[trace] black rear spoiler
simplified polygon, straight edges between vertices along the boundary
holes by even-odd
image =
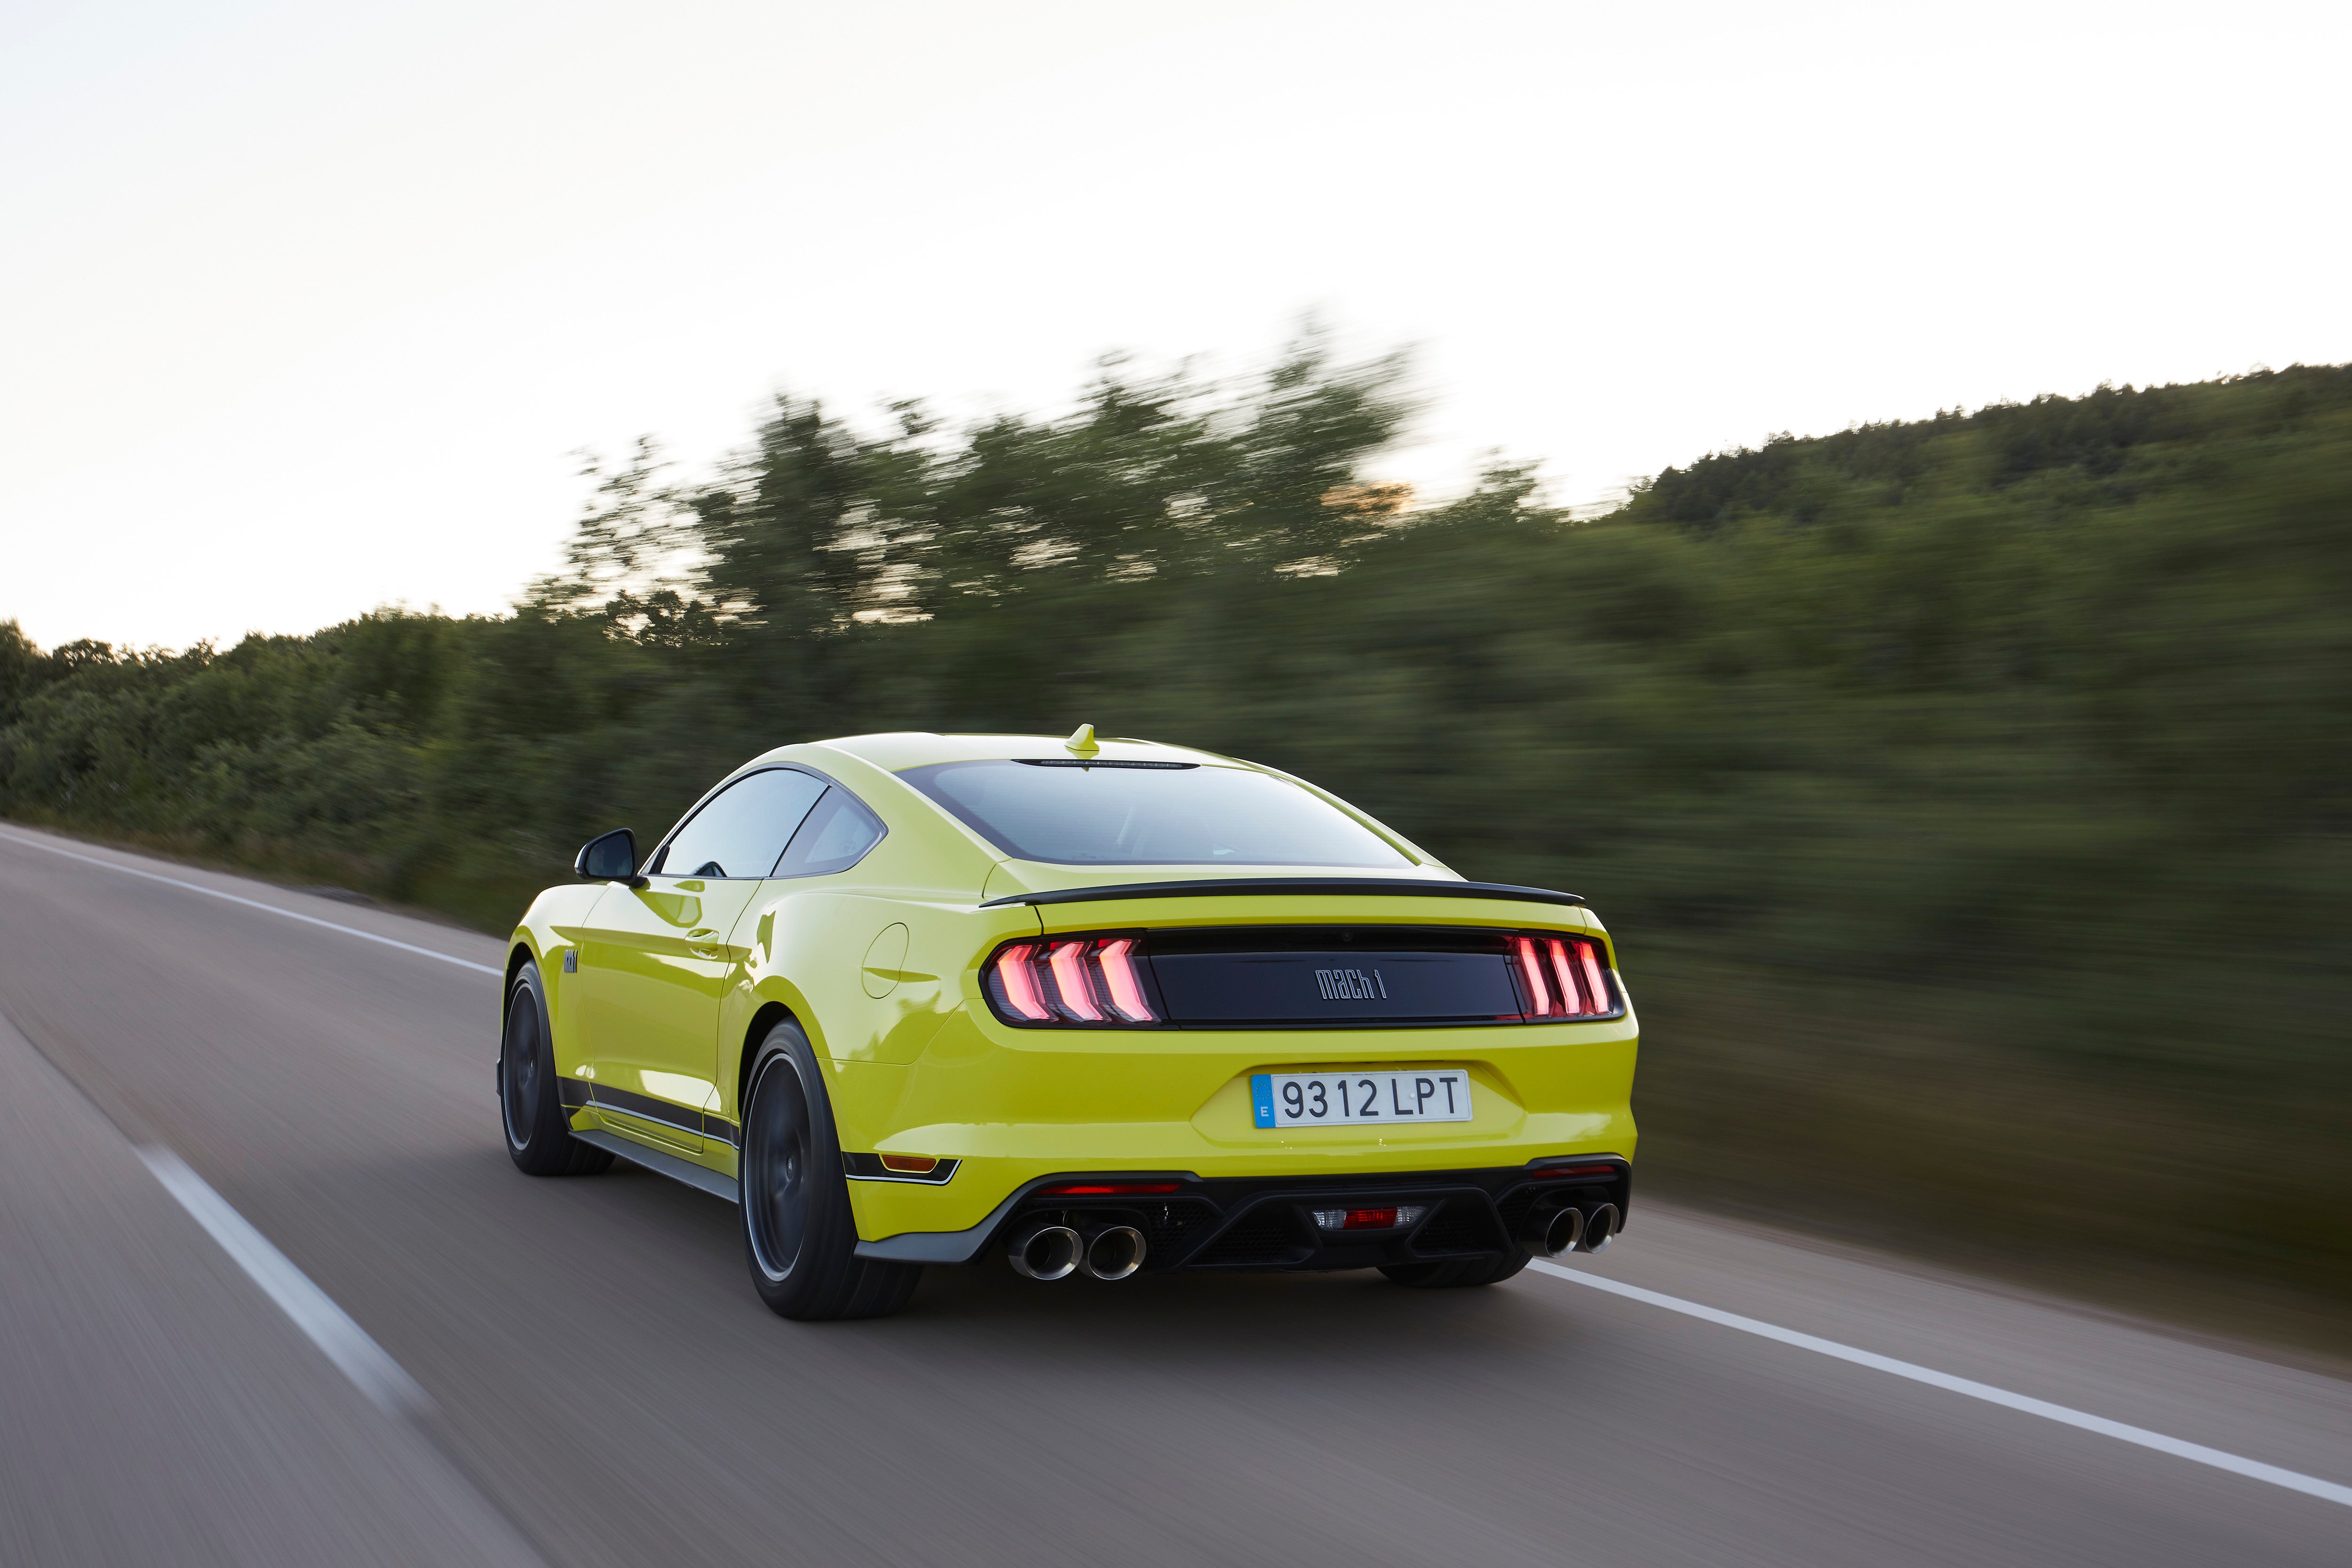
[[[1097,901],[1141,898],[1305,895],[1343,893],[1374,897],[1474,898],[1578,906],[1586,902],[1581,896],[1536,888],[1481,882],[1329,877],[1220,879],[1169,881],[1093,887],[1010,895],[983,902],[978,908]]]

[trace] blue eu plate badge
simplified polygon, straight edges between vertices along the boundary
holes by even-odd
[[[1250,1081],[1255,1127],[1262,1129],[1271,1129],[1276,1126],[1271,1074],[1253,1075]]]

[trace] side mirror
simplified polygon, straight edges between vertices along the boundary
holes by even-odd
[[[643,886],[646,879],[636,875],[636,850],[632,831],[622,827],[592,839],[581,849],[575,860],[574,872],[583,879],[625,882],[633,887]]]

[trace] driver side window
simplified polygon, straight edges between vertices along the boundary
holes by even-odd
[[[662,876],[761,879],[770,876],[785,847],[826,787],[824,782],[796,770],[777,768],[747,774],[705,804],[672,838],[664,854],[659,872]]]

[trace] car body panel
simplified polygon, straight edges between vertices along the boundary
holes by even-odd
[[[1590,910],[1552,901],[1328,891],[990,903],[1027,894],[1142,883],[1342,875],[1458,883],[1459,876],[1344,801],[1334,803],[1397,847],[1410,865],[1337,873],[1332,866],[1069,865],[1011,858],[897,774],[939,762],[1055,755],[1063,742],[1041,737],[877,735],[776,749],[728,775],[783,763],[818,772],[861,799],[885,824],[886,837],[854,868],[834,875],[724,884],[742,899],[717,957],[652,949],[718,927],[708,886],[698,921],[656,900],[688,896],[684,886],[574,885],[542,893],[517,931],[515,954],[539,956],[548,986],[557,1069],[567,1079],[635,1071],[639,1093],[663,1068],[642,1047],[606,1057],[588,1041],[608,1016],[560,960],[575,950],[586,969],[633,963],[709,1013],[708,1078],[709,1137],[698,1148],[583,1104],[572,1125],[605,1128],[732,1177],[744,1068],[774,1019],[796,1019],[820,1058],[843,1150],[960,1161],[946,1182],[852,1178],[848,1188],[862,1240],[967,1230],[986,1220],[1027,1182],[1068,1172],[1165,1172],[1211,1178],[1449,1171],[1587,1153],[1633,1157],[1637,1138],[1629,1101],[1639,1034],[1631,1002],[1614,1017],[1444,1027],[1015,1027],[990,1010],[981,968],[1001,943],[1042,933],[1220,926],[1385,925],[1555,931],[1597,942],[1614,977],[1615,943]],[[1418,1128],[1262,1130],[1253,1124],[1247,1079],[1256,1072],[1340,1068],[1465,1067],[1475,1088],[1475,1120]],[[1249,768],[1232,759],[1147,742],[1103,740],[1100,756]],[[604,901],[659,925],[641,952],[606,952],[602,934],[619,924]],[[685,1053],[704,1049],[683,1004],[668,1027]]]
[[[614,887],[596,904],[579,946],[578,985],[583,1001],[580,1025],[593,1073],[593,1096],[610,1124],[682,1153],[701,1152],[703,1116],[721,1110],[717,1087],[719,1023],[723,1004],[738,984],[743,952],[730,940],[763,886],[760,881],[654,876],[644,888]]]

